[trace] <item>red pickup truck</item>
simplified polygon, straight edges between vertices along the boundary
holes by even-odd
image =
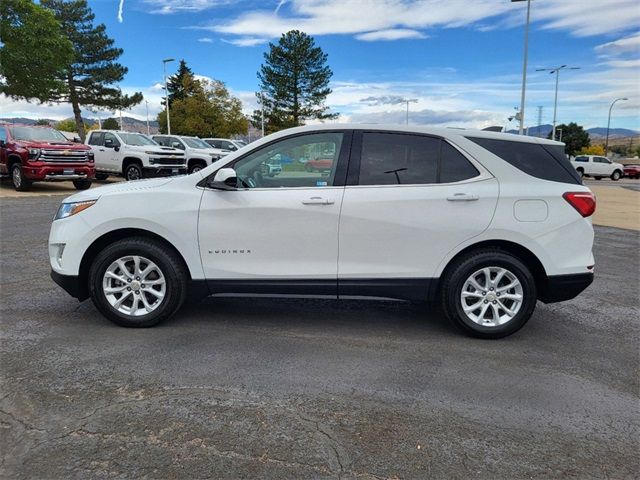
[[[95,166],[93,154],[88,146],[70,141],[61,133],[51,127],[14,124],[0,124],[0,175],[9,175],[16,191],[28,191],[34,181],[72,181],[76,189],[81,190],[88,189],[95,176]]]

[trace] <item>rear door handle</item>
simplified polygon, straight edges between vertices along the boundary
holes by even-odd
[[[301,201],[305,205],[331,205],[335,203],[334,200],[326,199],[328,198],[318,197],[309,197],[311,198]]]
[[[479,199],[478,195],[463,193],[457,193],[455,194],[447,197],[448,202],[449,201],[475,201]]]

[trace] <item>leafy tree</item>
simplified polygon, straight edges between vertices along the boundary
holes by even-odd
[[[187,97],[196,93],[197,89],[196,79],[192,71],[186,64],[185,60],[180,60],[178,71],[175,75],[168,77],[167,85],[170,107],[175,100],[183,100]]]
[[[581,149],[590,146],[590,138],[588,132],[585,131],[583,127],[572,121],[571,123],[558,125],[556,129],[562,129],[562,141],[566,144],[565,151],[569,156],[575,156]],[[550,132],[546,138],[551,138],[552,132]]]
[[[337,113],[328,113],[328,108],[324,104],[326,98],[332,91],[329,87],[329,81],[333,74],[327,63],[327,56],[320,47],[316,46],[313,37],[297,30],[292,30],[282,35],[277,44],[269,43],[269,52],[264,54],[265,62],[258,73],[261,93],[257,95],[265,110],[265,127],[270,132],[300,125],[309,119],[329,119],[337,117]],[[256,127],[260,126],[261,111],[254,111],[252,122]]]
[[[122,49],[114,47],[114,41],[105,34],[105,24],[94,26],[93,22],[95,17],[85,0],[41,0],[41,5],[51,10],[62,27],[63,32],[73,45],[74,53],[73,61],[67,68],[63,78],[67,88],[58,90],[54,96],[54,101],[71,103],[79,136],[83,142],[85,138],[85,130],[81,114],[81,106],[92,107],[99,107],[114,110],[128,108],[141,102],[143,98],[141,93],[137,92],[130,96],[122,94],[121,90],[113,85],[121,81],[128,70],[116,61],[123,53]]]
[[[102,123],[102,128],[106,130],[119,130],[120,128],[119,122],[114,118],[106,118]]]
[[[172,133],[182,135],[190,135],[204,137],[228,137],[240,134],[246,134],[248,126],[248,121],[242,113],[242,105],[240,100],[230,95],[224,83],[215,80],[211,82],[195,80],[190,85],[189,93],[183,98],[170,102]],[[167,133],[166,111],[162,111],[158,116],[160,133]]]
[[[76,132],[77,126],[75,119],[70,118],[68,119],[62,120],[56,123],[55,128],[58,130],[66,132]],[[89,129],[89,124],[83,122],[83,125],[86,130]]]
[[[578,153],[582,155],[593,155],[604,156],[605,154],[605,150],[603,145],[592,145],[587,147],[583,147]]]
[[[40,126],[48,126],[50,125],[50,121],[45,119],[38,119],[35,124],[35,125]]]
[[[60,78],[73,57],[73,48],[68,39],[63,35],[59,24],[53,14],[31,0],[3,0],[0,10],[0,79],[0,92],[10,97],[47,102],[55,92],[64,91],[65,84]]]

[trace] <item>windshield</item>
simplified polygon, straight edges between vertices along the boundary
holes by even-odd
[[[199,149],[207,148],[207,149],[212,147],[207,143],[202,140],[197,138],[185,137],[181,137],[181,138],[189,147]]]
[[[120,138],[121,137],[125,144],[133,146],[145,146],[158,145],[154,141],[142,134],[132,133],[119,133]]]
[[[17,140],[30,141],[62,142],[68,143],[70,141],[62,134],[53,128],[22,126],[13,126],[9,128],[12,137]]]

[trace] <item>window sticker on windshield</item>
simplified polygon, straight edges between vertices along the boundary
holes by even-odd
[[[321,180],[317,180],[316,185],[316,186],[320,187],[329,185],[328,184],[328,182],[326,181]]]

